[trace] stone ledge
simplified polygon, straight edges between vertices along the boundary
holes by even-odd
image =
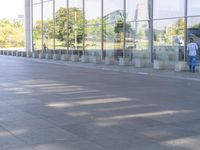
[[[44,53],[40,53],[39,56],[40,59],[45,59],[45,54]]]
[[[105,64],[108,65],[114,65],[115,63],[115,61],[113,57],[106,57],[105,60]]]
[[[122,66],[126,66],[130,65],[130,63],[129,58],[120,58],[119,61],[119,65]]]
[[[39,58],[39,54],[37,52],[33,52],[32,55],[33,58]]]
[[[16,56],[21,56],[21,52],[19,51],[17,51],[16,54]]]
[[[180,72],[187,71],[188,70],[187,63],[188,62],[180,61],[176,63],[175,66],[175,70],[176,72]]]
[[[26,52],[21,52],[21,57],[26,57]]]
[[[164,61],[158,60],[154,60],[153,67],[153,69],[158,69],[156,70],[165,69],[165,65]]]
[[[79,62],[79,56],[77,55],[72,55],[71,57],[71,61],[75,62]]]
[[[26,55],[28,57],[32,57],[32,52],[27,52]]]
[[[101,64],[102,61],[101,56],[93,56],[91,57],[92,63],[97,64]]]
[[[62,54],[61,56],[61,60],[66,61],[70,61],[70,56],[67,54]]]
[[[16,56],[17,51],[12,51],[12,56]]]
[[[45,54],[45,59],[53,59],[53,55],[49,53]]]
[[[136,68],[140,68],[151,67],[152,65],[151,60],[149,59],[135,59],[134,62]]]
[[[82,55],[81,58],[81,62],[85,63],[89,63],[90,61],[90,60],[89,56]]]
[[[53,60],[60,60],[61,59],[61,55],[59,54],[53,54]]]

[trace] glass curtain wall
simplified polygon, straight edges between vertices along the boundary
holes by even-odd
[[[73,50],[73,54],[77,54],[82,55],[83,53],[83,0],[69,0],[69,24],[68,28],[69,36],[69,48],[72,52]]]
[[[199,48],[199,50],[197,52],[197,58],[199,61],[200,57],[200,1],[198,0],[188,0],[188,12],[187,29],[187,40],[189,41],[190,37],[191,38],[198,44]]]
[[[68,50],[68,38],[67,34],[68,34],[67,26],[68,22],[67,21],[67,17],[68,7],[67,0],[56,0],[55,7],[55,19],[56,23],[55,30],[55,47],[56,51],[61,51],[62,54],[66,54]]]
[[[200,4],[199,0],[187,0],[187,14],[185,4],[186,0],[176,0],[172,1],[160,0],[153,0],[153,20],[150,21],[149,0],[98,0],[84,0],[84,16],[83,13],[83,0],[56,0],[55,11],[55,21],[54,19],[54,12],[53,0],[33,0],[33,44],[34,50],[41,50],[45,47],[49,50],[54,50],[54,38],[55,36],[56,50],[73,51],[74,54],[82,55],[83,50],[86,49],[86,54],[93,55],[101,55],[104,49],[104,56],[112,57],[117,60],[124,55],[123,51],[125,47],[125,55],[131,59],[151,59],[151,43],[150,39],[153,35],[154,58],[152,59],[166,61],[173,66],[175,62],[179,60],[183,60],[184,56],[185,39],[193,38],[198,45],[200,45]],[[153,21],[153,31],[151,33],[150,22]],[[85,15],[85,21],[83,25],[83,18]],[[103,18],[103,30],[102,27],[102,20]],[[104,5],[101,7],[102,1]],[[54,36],[54,29],[56,34]],[[54,20],[55,22],[55,29],[54,26]],[[124,13],[126,10],[126,16]]]
[[[165,1],[167,0],[154,0],[154,51],[155,55],[154,55],[156,60],[162,60],[167,62],[169,68],[174,67],[174,64],[178,61],[183,59],[184,57],[184,34],[185,22],[184,18],[185,14],[185,1],[181,0]]]
[[[42,3],[41,5],[42,1],[43,0],[33,0],[33,30],[32,28],[33,32],[33,51],[37,51],[40,50],[41,52],[42,48]]]
[[[53,51],[54,49],[54,25],[53,8],[53,0],[43,0],[43,50],[44,52],[49,51]]]
[[[103,5],[104,10],[104,14],[103,19],[104,27],[103,32],[104,30],[104,49],[106,57],[113,57],[116,59],[114,60],[119,60],[119,58],[123,56],[123,51],[124,45],[123,47],[124,41],[124,0],[104,0],[104,7]]]
[[[100,56],[102,55],[101,42],[101,38],[102,28],[101,21],[102,23],[101,16],[101,12],[102,8],[101,4],[102,4],[101,0],[85,0],[85,47],[86,53],[89,55],[96,56]]]
[[[149,48],[149,17],[148,4],[148,0],[126,0],[126,51],[127,55],[131,60],[131,58],[135,60],[136,59],[145,59],[149,61],[150,64],[151,56],[151,51]]]

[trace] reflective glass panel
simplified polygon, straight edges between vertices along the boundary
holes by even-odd
[[[86,23],[89,24],[101,24],[101,0],[85,0],[85,15]]]
[[[43,20],[44,18],[43,23],[43,39],[44,37],[43,42],[44,42],[43,45],[43,50],[46,51],[54,50],[54,28],[53,11],[53,0],[48,0],[43,2]]]
[[[200,1],[198,0],[188,0],[188,15],[191,16],[196,15],[200,15]]]
[[[104,45],[105,55],[109,57],[114,57],[116,61],[117,60],[121,57],[123,56],[123,45],[124,35],[123,31],[124,25],[124,10],[123,12],[124,5],[123,0],[119,0],[111,1],[106,0],[105,2],[104,0],[104,18],[103,16],[104,22]]]
[[[200,17],[189,17],[188,20],[188,35],[187,39],[189,40],[191,38],[193,39],[196,44],[197,42],[198,47],[199,45],[199,50],[197,52],[197,57],[199,61],[200,55]]]
[[[143,20],[149,19],[148,12],[148,0],[127,0],[126,3],[126,7],[127,15],[126,13],[127,17],[127,21]]]
[[[154,0],[154,18],[162,18],[179,17],[183,17],[184,15],[185,5],[185,1],[183,0]]]
[[[83,18],[83,1],[81,0],[69,0],[69,29],[68,27],[69,35],[69,46],[70,50],[73,50],[75,54],[76,53],[82,54],[83,44],[83,28],[82,24]]]
[[[176,61],[183,59],[184,49],[184,19],[182,18],[178,18],[180,19],[173,19],[157,21],[154,21],[154,43],[155,59],[168,61],[169,62],[173,64]]]
[[[42,24],[41,9],[41,4],[42,3],[33,5],[33,50],[41,50],[42,48]]]
[[[91,55],[96,55],[100,56],[101,54],[101,25],[87,25],[85,28],[85,49],[86,49],[88,54]]]
[[[143,21],[139,22],[129,22],[127,23],[126,32],[126,47],[127,55],[130,57],[128,58],[139,59],[144,59],[148,61],[150,63],[151,56],[149,48],[149,28],[148,21]]]
[[[55,46],[56,50],[60,50],[64,53],[66,53],[67,49],[67,44],[68,46],[67,41],[68,43],[67,36],[67,0],[56,0],[56,4],[55,8],[56,19],[55,36]]]

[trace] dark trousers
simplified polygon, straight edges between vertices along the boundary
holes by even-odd
[[[196,61],[196,57],[194,56],[189,56],[189,71],[191,72],[195,72]]]

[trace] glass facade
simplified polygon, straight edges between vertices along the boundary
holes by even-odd
[[[54,15],[53,8],[53,0],[45,0],[47,1],[43,1],[43,50],[46,51],[53,51],[54,49],[54,17],[53,13]]]
[[[166,63],[170,68],[174,66],[176,62],[180,60],[180,59],[184,59],[184,48],[185,44],[184,43],[185,37],[184,31],[185,33],[185,22],[184,18],[185,12],[185,7],[186,3],[183,2],[183,0],[166,1],[164,0],[154,0],[154,17],[153,15],[154,23],[154,58],[157,60],[162,60],[168,62]]]
[[[126,3],[126,56],[127,56],[131,59],[145,59],[149,61],[150,61],[151,57],[149,47],[149,21],[148,0],[134,0],[136,1],[131,0],[127,0]]]
[[[111,57],[117,61],[121,57],[127,57],[131,61],[138,59],[145,59],[151,63],[155,60],[164,60],[174,65],[177,61],[186,59],[186,51],[185,53],[188,38],[193,37],[196,42],[200,44],[200,0],[174,0],[172,1],[160,0],[80,0],[33,0],[33,40],[34,50],[39,50],[44,49],[57,51],[61,51],[61,53],[79,54],[79,56],[84,55],[94,56]]]
[[[41,50],[42,50],[42,1],[40,0],[33,0],[33,30],[32,28],[33,32],[33,49],[34,51]]]
[[[101,38],[102,32],[101,19],[101,15],[102,5],[101,0],[85,0],[85,38],[85,46],[86,54],[87,54],[91,56],[96,55],[100,56],[102,55],[101,46],[101,42],[102,36]]]
[[[81,0],[69,0],[69,24],[68,28],[69,36],[69,48],[72,52],[73,50],[73,54],[77,54],[81,55],[83,52],[83,1]]]
[[[68,53],[68,21],[67,23],[68,15],[67,17],[68,11],[68,4],[66,0],[56,0],[55,3],[55,50],[65,54]]]

